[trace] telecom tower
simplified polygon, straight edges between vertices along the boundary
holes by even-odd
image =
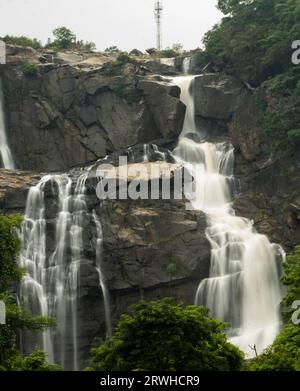
[[[155,12],[155,16],[157,28],[157,49],[160,50],[161,50],[162,46],[162,40],[161,25],[161,21],[163,8],[162,1],[159,1],[159,0],[155,2],[155,9],[154,7]]]

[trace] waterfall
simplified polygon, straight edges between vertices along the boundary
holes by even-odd
[[[110,304],[109,293],[106,284],[103,271],[102,262],[103,238],[102,228],[100,220],[94,210],[93,212],[93,218],[95,223],[97,235],[96,242],[96,266],[99,276],[99,283],[102,290],[104,302],[105,311],[106,333],[106,337],[109,338],[112,336],[112,328],[111,319]]]
[[[26,275],[23,277],[20,289],[20,296],[23,301],[28,304],[32,314],[45,316],[49,316],[49,304],[47,298],[47,288],[48,284],[47,277],[46,252],[46,232],[45,228],[46,224],[45,215],[44,190],[45,185],[52,177],[46,176],[35,186],[30,188],[27,198],[25,214],[21,235],[21,242],[22,244],[20,256],[20,266],[26,270]],[[49,362],[53,362],[53,346],[49,329],[43,333],[42,340],[42,347],[47,352]]]
[[[188,75],[190,71],[191,66],[191,62],[192,58],[190,57],[186,57],[183,59],[182,70],[185,75]]]
[[[14,169],[15,167],[11,151],[8,144],[7,140],[5,124],[4,107],[4,100],[3,96],[2,81],[0,77],[0,152],[3,166],[7,169]]]
[[[22,245],[20,259],[20,266],[26,270],[26,274],[22,280],[20,290],[21,300],[27,303],[33,314],[55,318],[57,323],[56,327],[43,333],[41,341],[34,341],[46,351],[49,362],[54,362],[69,370],[79,370],[80,361],[78,345],[78,338],[80,331],[78,319],[78,293],[80,289],[80,264],[84,257],[84,231],[88,224],[94,221],[97,227],[95,240],[96,270],[100,277],[99,284],[103,293],[105,307],[107,334],[111,336],[110,313],[108,294],[101,266],[102,233],[100,220],[95,213],[89,215],[86,200],[86,181],[88,177],[88,172],[84,172],[77,180],[74,187],[72,180],[67,174],[57,175],[48,175],[42,178],[40,182],[29,190],[21,236]],[[49,253],[47,242],[54,240],[53,251]],[[55,220],[46,214],[52,213],[54,208]]]
[[[201,133],[196,131],[193,89],[194,77],[175,77],[172,81],[181,88],[181,99],[187,106],[186,116],[181,136],[174,153],[178,161],[185,165],[191,172],[195,180],[196,195],[191,202],[194,209],[206,212],[208,226],[206,234],[211,246],[211,258],[210,277],[200,282],[195,299],[196,306],[202,304],[211,309],[212,315],[231,323],[231,328],[228,332],[231,341],[243,350],[249,358],[254,355],[251,347],[255,345],[259,354],[272,343],[279,331],[280,325],[280,311],[281,291],[278,260],[283,253],[278,245],[271,244],[266,236],[258,234],[249,220],[235,215],[232,205],[232,190],[234,182],[233,170],[234,164],[234,154],[233,147],[226,142],[213,144],[201,139]]]
[[[77,306],[77,295],[79,287],[79,279],[80,263],[83,258],[83,233],[84,223],[87,213],[87,206],[85,198],[87,174],[83,174],[78,178],[74,194],[72,214],[72,224],[70,230],[70,234],[71,258],[71,262],[69,274],[70,278],[70,296],[72,320],[72,330],[73,360],[73,367],[76,372],[78,369],[78,329]]]

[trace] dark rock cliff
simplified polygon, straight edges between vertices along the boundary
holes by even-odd
[[[75,166],[85,165],[118,150],[157,139],[160,143],[174,141],[180,133],[184,117],[185,109],[179,99],[180,91],[176,86],[170,87],[167,83],[148,76],[141,65],[129,64],[118,70],[118,75],[112,76],[115,72],[108,67],[104,68],[101,62],[84,63],[71,61],[67,63],[44,63],[38,53],[32,50],[26,51],[16,48],[9,48],[7,65],[1,67],[4,88],[7,119],[7,130],[10,145],[18,168],[27,170],[62,171]],[[27,76],[23,68],[24,62],[35,64],[36,74]]]

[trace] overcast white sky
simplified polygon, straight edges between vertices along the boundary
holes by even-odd
[[[44,43],[52,36],[51,32],[55,27],[66,26],[76,33],[78,38],[95,42],[98,49],[102,50],[109,46],[115,45],[124,50],[129,50],[133,48],[144,49],[155,46],[155,24],[153,8],[155,0],[0,0],[0,36],[8,35],[25,35],[38,38]],[[215,7],[218,0],[164,0],[163,25],[163,47],[170,46],[174,43],[182,43],[186,49],[192,49],[200,46],[203,34],[221,19],[221,15]]]

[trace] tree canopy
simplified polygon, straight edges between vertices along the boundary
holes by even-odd
[[[222,370],[237,370],[242,366],[243,354],[239,349],[228,342],[225,333],[226,325],[220,321],[209,317],[209,312],[205,307],[186,306],[182,304],[177,304],[169,298],[159,301],[147,302],[143,301],[133,307],[132,315],[123,315],[119,323],[114,336],[99,347],[92,350],[90,364],[88,370],[125,370],[129,371],[136,370],[195,370],[199,371]]]

